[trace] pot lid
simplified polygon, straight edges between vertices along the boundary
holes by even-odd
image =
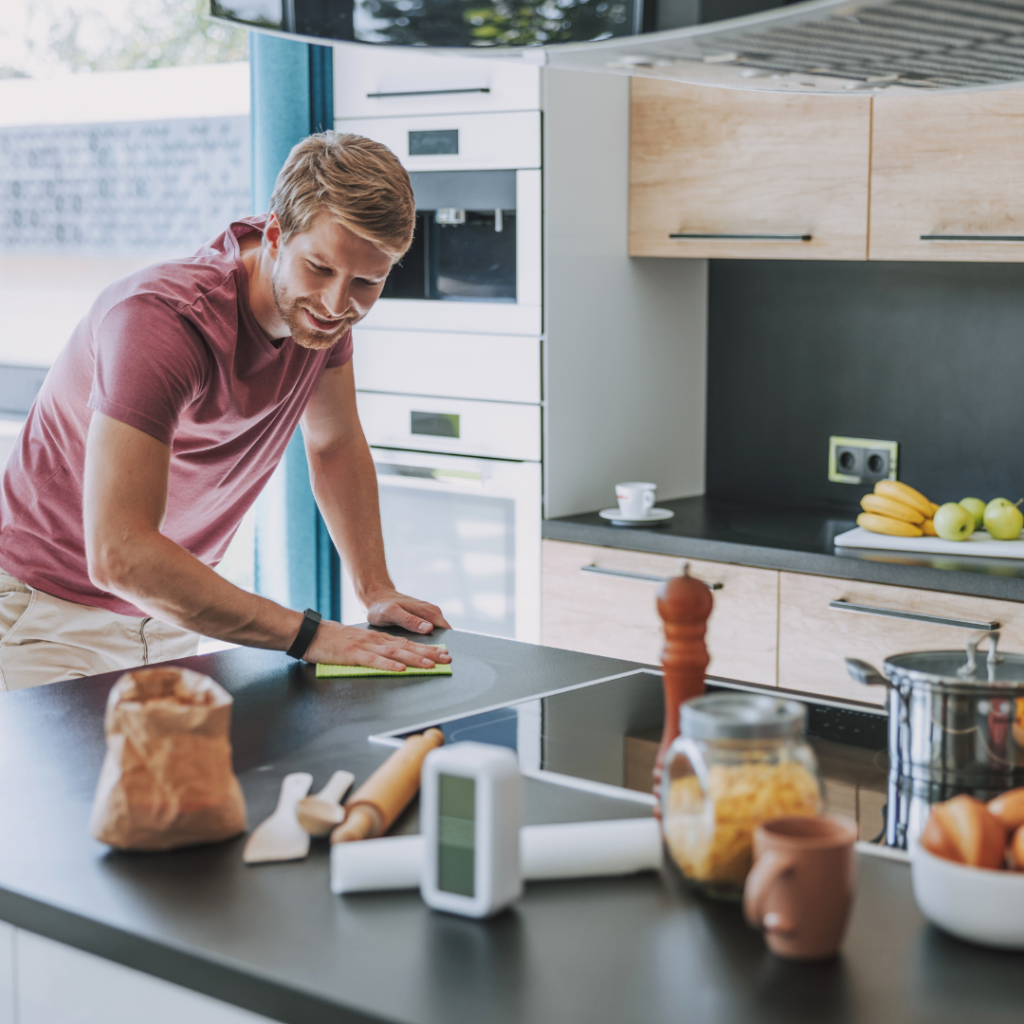
[[[997,688],[1010,688],[1024,686],[1024,654],[997,652],[998,631],[970,638],[965,649],[903,653],[885,660],[885,674],[893,682],[906,681],[912,684],[955,686],[993,686]],[[986,637],[990,638],[988,652],[977,652],[978,643]]]
[[[801,736],[805,730],[806,710],[803,704],[794,701],[743,693],[717,693],[693,698],[682,705],[680,711],[681,734],[686,738],[708,740],[723,739],[779,739]]]

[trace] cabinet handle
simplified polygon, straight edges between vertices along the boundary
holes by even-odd
[[[674,577],[640,573],[622,570],[600,567],[593,564],[581,566],[581,572],[596,574],[649,582],[660,583],[665,582]],[[711,591],[723,590],[724,584],[720,582],[711,582],[698,580],[707,586]]]
[[[991,242],[1000,243],[1024,243],[1024,236],[1004,235],[944,235],[924,234],[920,236],[920,241],[931,242],[952,242],[985,243]]]
[[[678,232],[668,234],[670,239],[738,240],[751,241],[794,242],[808,242],[812,240],[812,234],[774,234],[752,233],[698,233]]]
[[[474,88],[467,88],[428,90],[397,91],[370,93],[366,94],[366,98],[384,98],[459,94],[482,93],[486,94],[490,92],[490,87],[476,87]]]
[[[991,631],[1000,629],[1000,623],[970,620],[861,605],[841,599],[829,602],[829,608],[836,610],[929,623],[965,629]]]

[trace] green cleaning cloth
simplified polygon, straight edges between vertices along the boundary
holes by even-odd
[[[379,676],[415,676],[438,675],[452,675],[452,670],[451,664],[438,664],[431,668],[420,668],[407,666],[404,671],[385,670],[355,665],[338,665],[318,663],[316,667],[316,678],[345,678]],[[446,645],[428,645],[438,647],[442,650],[447,650]]]

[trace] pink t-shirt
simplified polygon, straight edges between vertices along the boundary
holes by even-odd
[[[50,371],[30,411],[22,436],[0,479],[0,567],[32,587],[68,600],[140,617],[143,611],[92,584],[87,573],[82,510],[85,445],[92,409],[143,431],[171,448],[168,506],[162,533],[208,565],[217,566],[241,520],[274,471],[324,370],[347,363],[353,351],[350,332],[330,350],[307,350],[289,338],[271,343],[260,329],[249,307],[247,273],[241,260],[238,238],[263,227],[264,216],[239,221],[189,258],[154,265],[107,286],[75,330]]]

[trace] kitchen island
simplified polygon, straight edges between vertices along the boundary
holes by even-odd
[[[742,920],[736,905],[710,902],[687,891],[673,868],[633,878],[532,884],[513,910],[487,923],[431,913],[414,892],[337,897],[328,892],[328,851],[318,842],[305,862],[247,867],[241,861],[242,840],[168,854],[130,855],[112,852],[91,838],[86,824],[103,753],[102,714],[113,674],[0,696],[0,919],[16,927],[27,951],[42,936],[271,1019],[299,1023],[374,1021],[536,1024],[614,1022],[943,1022],[983,1015],[988,1024],[1019,1019],[1020,956],[979,950],[942,935],[924,922],[913,901],[907,865],[881,857],[861,856],[859,893],[843,955],[828,963],[800,965],[775,959]],[[463,633],[439,633],[454,655],[452,677],[329,681],[280,654],[240,649],[183,662],[220,680],[235,698],[232,732],[235,760],[253,825],[271,812],[284,773],[309,770],[319,788],[335,768],[347,767],[361,780],[389,753],[367,736],[631,671],[630,663]],[[623,817],[649,813],[642,803],[528,782],[525,815],[529,822]],[[17,985],[5,978],[14,957],[0,965],[0,1022],[63,1024],[37,1010],[61,984],[22,956],[17,962]],[[116,1024],[133,1017],[95,1016],[87,1008],[62,1020]],[[136,1007],[135,1021],[164,1021],[153,1003]],[[17,998],[21,1016],[4,1015]]]

